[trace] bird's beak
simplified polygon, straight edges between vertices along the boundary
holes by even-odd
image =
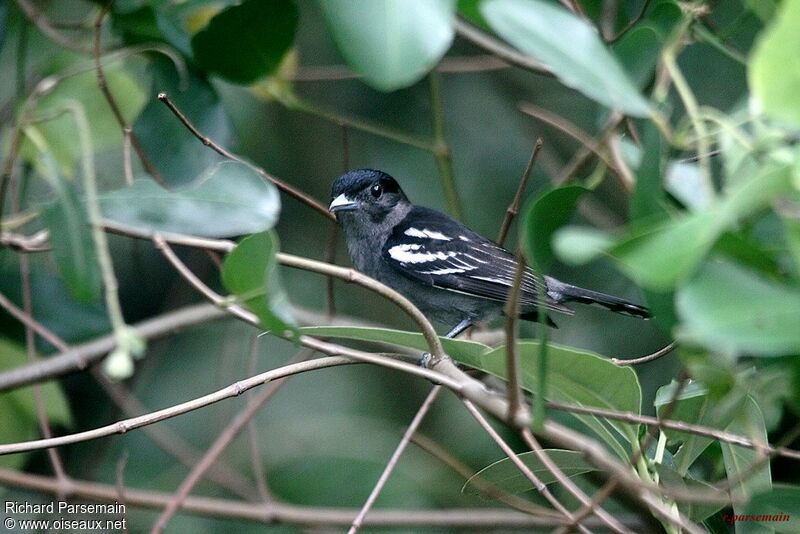
[[[334,199],[329,206],[329,211],[335,213],[341,211],[349,211],[356,210],[358,207],[357,203],[351,200],[344,195],[346,194],[341,194]]]

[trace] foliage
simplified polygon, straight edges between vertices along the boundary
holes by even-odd
[[[668,488],[655,499],[712,532],[795,532],[799,515],[797,462],[765,456],[765,448],[783,440],[796,456],[800,393],[800,153],[797,142],[800,125],[800,0],[704,3],[700,1],[402,0],[349,1],[115,0],[106,11],[105,2],[0,2],[1,229],[0,294],[12,303],[0,315],[0,371],[25,367],[25,325],[15,319],[29,304],[40,329],[75,345],[107,333],[117,345],[144,345],[129,325],[148,318],[158,323],[167,311],[199,298],[173,267],[186,267],[209,292],[229,293],[217,302],[252,312],[268,335],[253,341],[254,331],[230,319],[150,342],[133,380],[104,386],[118,407],[87,373],[43,384],[40,404],[27,388],[0,394],[3,444],[34,439],[44,413],[57,433],[84,430],[197,398],[259,372],[285,366],[303,340],[316,339],[419,356],[429,343],[394,306],[360,288],[332,286],[321,275],[282,268],[280,249],[311,258],[342,259],[331,223],[298,199],[304,194],[325,204],[331,182],[343,167],[379,167],[397,177],[412,201],[465,214],[470,227],[492,236],[515,192],[530,144],[539,136],[545,143],[507,248],[522,251],[533,268],[574,284],[645,301],[655,314],[648,323],[576,305],[575,317],[553,317],[559,328],[547,334],[523,324],[518,340],[492,329],[477,340],[440,339],[446,354],[499,392],[518,385],[526,401],[538,395],[548,403],[547,418],[575,430],[648,487]],[[315,514],[320,507],[361,507],[429,386],[407,375],[371,366],[341,367],[293,378],[258,415],[247,446],[237,441],[200,486],[210,497],[263,497],[262,469],[275,499]],[[475,426],[456,398],[441,396],[414,441],[435,456],[407,449],[375,507],[418,509],[461,507],[480,514],[486,503],[551,506],[527,476]],[[230,400],[174,419],[151,441],[142,429],[95,444],[78,443],[57,449],[69,476],[173,493],[199,459],[191,443],[205,449],[238,419],[245,407]],[[545,453],[591,498],[610,473],[559,444]],[[516,456],[571,510],[581,507],[538,457],[527,449]],[[49,472],[50,455],[26,454],[1,459],[20,474]],[[234,523],[211,511],[212,519],[174,518],[183,531],[232,529]],[[653,364],[619,365],[626,357],[653,352],[674,339],[678,349]],[[162,235],[185,244],[171,256],[129,236]],[[612,498],[600,505],[616,517],[649,512],[638,503]],[[719,478],[733,501],[680,499],[679,491],[721,495]],[[153,524],[151,515],[128,508],[133,531]],[[744,515],[788,514],[788,521],[733,521]],[[519,357],[519,385],[509,377],[508,358]],[[644,424],[651,413],[671,423],[660,430]],[[510,423],[500,433],[514,445],[518,429]],[[651,509],[667,533],[679,528]],[[57,352],[50,339],[36,346],[43,353]],[[22,489],[8,489],[7,500],[23,500]],[[443,465],[463,467],[458,478]]]

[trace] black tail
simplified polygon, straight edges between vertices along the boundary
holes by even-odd
[[[567,284],[550,279],[547,279],[548,293],[552,296],[557,296],[557,302],[575,302],[587,304],[597,304],[617,313],[624,314],[646,319],[650,318],[651,314],[648,308],[641,306],[617,297]],[[551,285],[551,281],[557,283]]]

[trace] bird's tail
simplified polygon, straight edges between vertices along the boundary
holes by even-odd
[[[651,313],[646,307],[635,304],[621,298],[563,283],[561,283],[557,292],[560,298],[558,302],[575,302],[587,304],[597,304],[617,313],[624,314],[646,319],[651,317]]]

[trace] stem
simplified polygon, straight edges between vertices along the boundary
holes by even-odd
[[[444,111],[441,94],[441,78],[439,72],[433,71],[429,74],[430,86],[430,93],[433,121],[434,143],[434,155],[442,184],[449,211],[456,219],[463,220],[463,213],[453,172],[451,153],[444,132]]]

